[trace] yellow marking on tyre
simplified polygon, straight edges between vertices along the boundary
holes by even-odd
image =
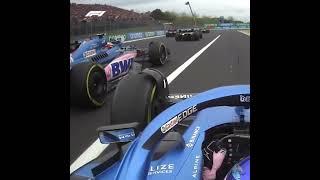
[[[154,85],[151,92],[150,99],[150,103],[149,101],[150,105],[148,106],[147,119],[148,124],[150,122],[152,117],[151,110],[152,104],[154,97],[156,89],[156,85]]]

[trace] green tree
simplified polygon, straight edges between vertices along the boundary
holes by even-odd
[[[175,20],[176,19],[176,15],[175,14],[168,11],[166,11],[165,13],[164,11],[164,16],[163,20],[166,20],[171,22]]]
[[[156,9],[152,11],[150,15],[152,17],[157,20],[159,20],[163,19],[164,15],[164,14],[160,9]]]
[[[234,20],[235,19],[231,16],[230,16],[226,19],[230,22],[233,22]]]

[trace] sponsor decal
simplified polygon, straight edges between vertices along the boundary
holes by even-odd
[[[109,41],[121,41],[122,42],[126,40],[126,35],[124,34],[120,34],[122,35],[112,35],[108,37]]]
[[[174,168],[174,164],[162,164],[160,165],[154,166],[150,166],[150,168],[148,174],[149,175],[164,174],[169,174],[173,172]]]
[[[196,178],[197,176],[198,173],[199,175],[199,168],[200,160],[201,156],[199,155],[197,155],[196,154],[194,163],[192,173],[193,178]]]
[[[128,34],[129,39],[139,39],[145,37],[142,35],[145,35],[141,32],[137,33],[128,33]]]
[[[116,130],[104,131],[100,131],[99,134],[99,138],[101,143],[103,144],[107,144],[113,142],[126,142],[134,140],[135,136],[134,130],[132,129],[122,129],[120,130]]]
[[[250,95],[246,96],[240,95],[240,102],[250,102]]]
[[[130,138],[135,136],[135,133],[133,132],[128,132],[130,133],[122,134],[118,135],[119,140],[127,138]]]
[[[156,32],[156,36],[164,35],[165,33],[165,31],[156,31],[155,34]]]
[[[190,139],[186,145],[189,149],[190,148],[193,147],[195,140],[200,131],[200,127],[198,125],[194,130],[194,131]]]
[[[129,59],[117,62],[113,62],[111,65],[112,73],[112,77],[114,77],[118,76],[123,73],[128,71],[132,63],[133,59],[132,57],[131,59]]]
[[[96,50],[94,49],[87,51],[83,53],[83,56],[86,58],[96,55]]]
[[[129,58],[131,59],[124,59],[119,61],[115,61],[111,63],[107,66],[105,68],[106,77],[108,81],[117,77],[123,74],[128,72],[133,62],[133,58]]]
[[[173,95],[169,95],[168,98],[173,99],[185,99],[189,98],[193,96],[192,94],[177,94]]]
[[[161,126],[161,131],[162,133],[166,133],[168,131],[176,125],[181,121],[192,114],[197,111],[197,109],[196,105],[193,106],[185,110],[177,115],[167,122]]]
[[[154,32],[145,32],[145,37],[150,37],[155,36],[156,33]]]
[[[190,148],[194,146],[193,145],[189,143],[188,144],[187,142],[186,147]]]
[[[114,60],[104,68],[105,70],[106,76],[108,81],[116,78],[119,76],[126,74],[130,69],[135,57],[136,57],[136,53],[127,53],[119,57]]]

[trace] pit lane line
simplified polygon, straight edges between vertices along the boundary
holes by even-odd
[[[87,150],[82,153],[74,162],[70,167],[70,174],[85,164],[96,158],[107,148],[109,144],[101,144],[99,138],[92,144],[92,145],[87,148]],[[199,51],[196,53],[191,57],[184,63],[171,73],[167,78],[168,84],[169,84],[180,74],[193,62],[208,48],[222,35],[220,34],[214,39]],[[155,37],[150,37],[153,38]]]

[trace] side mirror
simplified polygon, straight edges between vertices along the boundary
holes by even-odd
[[[99,139],[102,144],[116,143],[121,142],[128,142],[133,141],[136,137],[136,135],[138,132],[137,128],[138,130],[139,123],[138,123],[134,122],[136,123],[123,124],[107,126],[101,127],[97,129],[98,133]]]

